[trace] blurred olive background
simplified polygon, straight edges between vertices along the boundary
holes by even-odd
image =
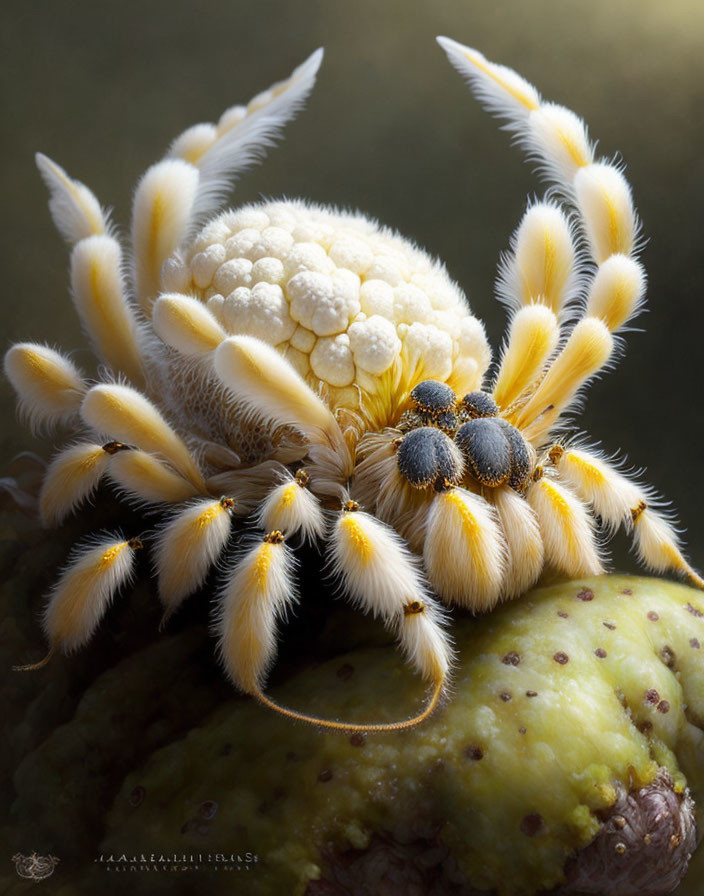
[[[196,2],[7,2],[2,3],[2,151],[4,300],[0,314],[4,348],[18,338],[45,340],[74,351],[77,363],[90,367],[66,289],[67,253],[47,214],[45,192],[33,164],[33,153],[41,149],[94,189],[121,226],[128,222],[133,183],[176,134],[195,121],[216,119],[225,107],[246,99],[285,75],[320,44],[327,54],[309,107],[286,132],[286,140],[238,184],[234,203],[283,194],[365,210],[443,258],[498,347],[506,321],[492,295],[496,263],[524,209],[526,197],[543,189],[499,126],[478,107],[433,40],[445,33],[518,70],[550,98],[583,114],[606,156],[622,152],[644,223],[644,258],[650,277],[649,312],[641,317],[616,370],[593,386],[580,424],[609,450],[621,449],[674,504],[689,533],[693,562],[704,567],[701,363],[704,175],[702,155],[704,92],[704,7],[693,0],[589,0],[499,0],[490,4],[467,0],[310,0],[200,0]],[[0,390],[2,420],[0,467],[22,449],[38,445],[15,420],[13,400],[6,382]]]

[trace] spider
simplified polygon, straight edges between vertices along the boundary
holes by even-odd
[[[391,730],[415,725],[432,714],[447,689],[453,661],[445,605],[481,613],[526,591],[547,567],[572,578],[600,574],[605,563],[599,534],[623,526],[632,533],[640,561],[652,571],[675,570],[703,588],[704,584],[682,556],[673,524],[657,511],[651,490],[565,430],[564,414],[579,401],[584,386],[614,359],[622,344],[617,334],[643,305],[647,276],[637,258],[639,225],[624,172],[609,160],[597,159],[582,120],[563,106],[548,103],[518,74],[445,37],[438,42],[489,110],[501,116],[554,186],[545,199],[529,204],[500,265],[496,291],[511,315],[508,336],[494,371],[484,328],[443,266],[402,237],[364,217],[297,201],[269,201],[217,213],[233,177],[258,157],[308,96],[323,56],[319,49],[287,79],[219,119],[187,129],[143,176],[135,192],[128,260],[109,218],[89,189],[41,154],[36,161],[49,190],[52,218],[72,249],[70,275],[74,306],[105,373],[91,384],[69,358],[42,344],[16,343],[6,355],[5,369],[31,426],[71,426],[74,439],[49,464],[38,502],[45,525],[57,525],[108,479],[126,501],[165,511],[154,537],[154,564],[165,620],[199,587],[218,560],[229,562],[216,597],[213,627],[225,672],[238,688],[288,717],[344,730]],[[354,604],[382,619],[430,688],[422,711],[398,722],[366,725],[321,719],[274,703],[262,690],[274,656],[277,624],[295,599],[295,546],[305,541],[324,546],[329,566]],[[130,579],[142,538],[104,534],[79,548],[48,597],[43,622],[50,653],[74,651],[90,638],[116,592]],[[237,549],[230,548],[235,518],[242,536]]]

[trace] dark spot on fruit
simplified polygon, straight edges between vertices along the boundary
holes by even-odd
[[[690,646],[695,649],[700,649],[700,643],[698,639],[696,638],[691,638],[689,641]]]
[[[297,761],[299,757],[298,756],[295,752],[291,751],[290,751],[286,753],[286,760],[289,761]]]
[[[569,662],[569,658],[567,654],[561,651],[554,654],[553,659],[559,664],[564,665]]]
[[[646,733],[652,729],[653,725],[648,719],[637,724],[637,729],[642,733]]]
[[[536,697],[538,696],[538,692],[533,690],[530,690],[526,691],[526,696],[530,698]]]
[[[599,658],[603,658],[607,657],[607,653],[605,649],[601,648],[597,648],[594,652],[597,657]]]
[[[205,821],[211,821],[217,813],[218,809],[218,802],[211,800],[206,800],[198,807],[198,817]]]
[[[540,832],[544,825],[543,819],[541,815],[535,812],[532,812],[527,815],[521,820],[520,827],[521,832],[527,836],[532,837],[536,835]]]
[[[509,651],[502,659],[502,663],[512,666],[517,666],[520,664],[521,658],[519,654],[514,651]]]
[[[351,735],[349,741],[352,746],[359,747],[363,747],[366,743],[366,739],[363,733],[358,732]]]
[[[318,774],[317,778],[318,782],[322,783],[326,783],[333,779],[333,772],[329,769],[324,769]]]
[[[275,800],[279,800],[284,798],[287,794],[286,789],[278,785],[273,792],[273,796]]]
[[[662,659],[668,667],[668,668],[672,668],[674,666],[676,657],[675,652],[667,644],[660,649],[660,655]]]
[[[629,596],[633,594],[633,590],[629,588],[626,588],[622,589],[621,594]]]
[[[669,702],[666,700],[661,700],[657,706],[657,710],[661,713],[665,714],[669,712],[670,706]]]
[[[344,681],[349,680],[354,673],[354,668],[350,663],[346,663],[337,670],[337,677]]]
[[[146,791],[144,787],[138,784],[131,792],[128,799],[129,805],[134,808],[138,807],[143,802],[146,795]]]
[[[557,611],[557,615],[562,618],[568,618],[569,616],[569,614],[567,612],[563,611]]]
[[[518,728],[518,730],[520,734],[526,734],[526,727],[522,726]]]
[[[507,702],[509,701],[513,698],[512,697],[511,693],[507,692],[503,692],[500,694],[500,698],[503,702]]]
[[[704,618],[704,612],[699,609],[688,602],[686,606],[687,611],[693,615],[698,618]]]
[[[221,753],[221,755],[226,756],[230,755],[231,751],[232,751],[233,745],[230,743],[225,743],[222,748]]]
[[[657,621],[659,620],[659,616],[657,612],[653,611],[649,611],[647,615],[647,618],[652,621]]]
[[[659,694],[657,690],[653,688],[646,691],[644,698],[646,703],[654,704],[658,703],[660,699]]]
[[[582,601],[590,601],[594,599],[594,593],[591,589],[587,588],[583,588],[577,593],[576,598]]]
[[[474,761],[478,761],[482,759],[484,755],[483,749],[478,746],[474,745],[470,745],[464,749],[464,755],[469,759]]]
[[[612,630],[612,631],[616,629],[616,625],[613,623],[608,621],[604,621],[603,624],[607,629]]]

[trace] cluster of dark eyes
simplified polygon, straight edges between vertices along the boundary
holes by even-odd
[[[523,491],[531,474],[532,460],[530,451],[518,429],[499,416],[499,409],[490,394],[480,391],[471,392],[459,399],[447,384],[432,379],[418,384],[411,393],[412,409],[403,414],[398,427],[405,433],[398,444],[397,457],[398,468],[410,485],[416,488],[434,487],[439,490],[457,485],[468,473],[481,485],[494,488],[505,484],[518,491]]]

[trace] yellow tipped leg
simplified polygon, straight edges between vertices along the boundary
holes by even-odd
[[[331,434],[339,432],[339,427],[330,410],[278,351],[261,340],[251,336],[242,335],[228,338],[218,348],[215,354],[215,370],[222,383],[251,410],[264,415],[281,425],[291,424],[297,427],[311,439],[320,440],[321,433]]]
[[[191,357],[204,357],[214,351],[227,335],[213,315],[200,300],[179,294],[168,294],[159,296],[154,306],[152,321],[157,335],[167,344],[183,355]]]
[[[48,347],[32,343],[18,343],[11,347],[5,355],[4,364],[5,373],[17,393],[20,413],[27,418],[33,429],[67,421],[77,413],[87,386],[80,372],[69,359]]]
[[[492,500],[496,507],[507,547],[507,559],[504,589],[504,597],[511,598],[521,595],[536,583],[543,569],[544,561],[544,547],[537,518],[533,510],[524,498],[507,485],[491,490]]]
[[[184,599],[202,585],[212,565],[220,555],[230,535],[234,500],[224,497],[219,500],[201,500],[179,512],[159,533],[155,558],[158,580],[159,595],[165,609],[162,625],[178,607]]]
[[[50,192],[49,208],[56,227],[67,242],[73,244],[92,235],[104,233],[107,227],[107,218],[94,194],[83,184],[69,177],[65,170],[43,154],[37,152],[35,159],[39,171]]]
[[[557,344],[559,333],[559,327],[554,311],[540,304],[522,308],[514,315],[511,325],[507,347],[504,352],[493,392],[493,397],[500,408],[507,409],[538,379]]]
[[[547,431],[558,416],[570,403],[582,385],[608,363],[613,347],[613,337],[604,323],[596,318],[588,317],[580,321],[574,328],[565,345],[530,398],[516,413],[510,422],[526,432],[528,439],[538,439]]]
[[[89,498],[95,490],[108,467],[111,455],[102,445],[91,443],[81,443],[64,449],[55,456],[48,468],[40,490],[39,502],[41,518],[45,526],[57,525],[81,503]]]
[[[590,286],[587,305],[587,315],[600,318],[612,332],[618,330],[636,314],[643,305],[646,286],[645,272],[641,264],[633,259],[621,254],[616,254],[607,259],[599,268]]]
[[[43,628],[49,643],[49,653],[40,663],[18,668],[24,670],[42,668],[59,648],[66,652],[75,651],[89,640],[108,608],[115,594],[133,576],[135,552],[143,546],[139,538],[126,540],[113,540],[79,549],[51,592],[43,617]]]
[[[603,569],[595,539],[594,522],[584,506],[570,490],[553,479],[542,476],[528,487],[527,498],[537,517],[545,550],[545,562],[565,574],[573,577],[602,574]]]
[[[670,570],[689,579],[697,588],[704,589],[704,580],[685,560],[679,547],[677,533],[671,524],[664,518],[648,507],[645,500],[641,500],[632,510],[634,543],[640,561],[650,569],[656,572],[664,572]]]
[[[686,561],[680,549],[677,533],[671,523],[648,506],[648,489],[630,479],[602,458],[587,451],[569,448],[556,444],[549,451],[550,462],[556,467],[559,477],[573,488],[579,498],[590,505],[606,526],[613,531],[622,525],[628,531],[632,531],[634,543],[640,562],[655,572],[673,571],[688,578],[696,587],[704,588],[704,580]]]
[[[631,509],[637,505],[643,496],[643,491],[639,486],[621,473],[605,460],[585,450],[566,448],[558,444],[552,447],[549,452],[550,461],[556,467],[560,479],[573,489],[579,498],[590,505],[606,526],[613,530],[624,524],[630,529],[632,523]]]
[[[506,559],[505,549],[495,510],[480,496],[459,488],[451,488],[436,494],[428,518],[423,556],[432,586],[442,599],[476,612],[490,610],[499,600],[503,587]]]
[[[274,658],[277,621],[284,615],[293,598],[293,556],[286,546],[281,532],[275,530],[247,552],[233,570],[221,593],[221,602],[215,625],[220,656],[227,672],[234,684],[269,708],[289,718],[322,727],[349,732],[393,731],[411,727],[421,722],[433,712],[441,695],[449,662],[449,650],[441,630],[428,607],[428,616],[413,627],[399,625],[403,647],[416,664],[433,679],[433,691],[423,711],[415,717],[395,723],[366,724],[332,721],[284,707],[263,693],[263,679]],[[412,614],[419,614],[424,608],[425,601],[413,603]],[[396,618],[405,618],[402,604]]]
[[[388,622],[398,620],[406,603],[416,601],[424,602],[426,593],[417,564],[401,539],[393,529],[361,510],[355,502],[349,500],[335,521],[330,538],[330,556],[333,573],[340,578],[344,589],[356,606]]]
[[[138,500],[150,503],[164,503],[177,504],[197,496],[200,492],[193,484],[174,471],[156,457],[138,449],[134,449],[128,452],[121,452],[113,456],[108,471],[109,478],[120,488]]]
[[[217,124],[202,124],[189,128],[173,142],[167,158],[151,167],[138,184],[133,205],[132,236],[135,261],[136,292],[145,313],[149,315],[160,288],[162,265],[178,248],[194,224],[216,211],[236,172],[252,162],[273,139],[284,124],[292,118],[312,88],[324,52],[318,49],[286,79],[254,98],[246,107],[236,106],[226,111]]]
[[[574,184],[578,205],[583,217],[592,253],[599,264],[614,254],[629,255],[633,248],[637,230],[637,220],[633,206],[630,187],[620,171],[608,162],[597,162],[580,169],[575,177]]]
[[[102,233],[80,241],[75,247],[71,256],[71,281],[74,305],[98,357],[116,373],[122,373],[136,385],[141,385],[144,376],[138,343],[138,330],[135,315],[128,301],[122,276],[122,253],[118,240]]]
[[[182,160],[168,159],[154,165],[144,174],[137,187],[134,198],[132,218],[132,237],[135,271],[135,292],[145,314],[151,316],[152,307],[160,289],[160,277],[163,263],[177,248],[185,236],[191,217],[199,181],[198,169]]]
[[[312,543],[322,538],[325,528],[325,521],[320,503],[308,488],[309,476],[305,470],[300,469],[295,476],[274,487],[268,495],[258,514],[258,523],[266,531],[281,530],[288,538],[300,532],[305,539]]]
[[[88,391],[81,407],[83,421],[99,432],[106,433],[123,442],[133,444],[148,452],[163,456],[180,473],[201,492],[205,491],[203,477],[184,442],[168,424],[155,406],[137,390],[119,384],[99,384]]]
[[[518,308],[534,304],[545,305],[557,315],[573,296],[577,282],[575,259],[575,249],[572,230],[565,214],[554,203],[540,202],[530,207],[526,212],[512,241],[512,252],[503,264],[499,286],[499,294],[510,306]]]

